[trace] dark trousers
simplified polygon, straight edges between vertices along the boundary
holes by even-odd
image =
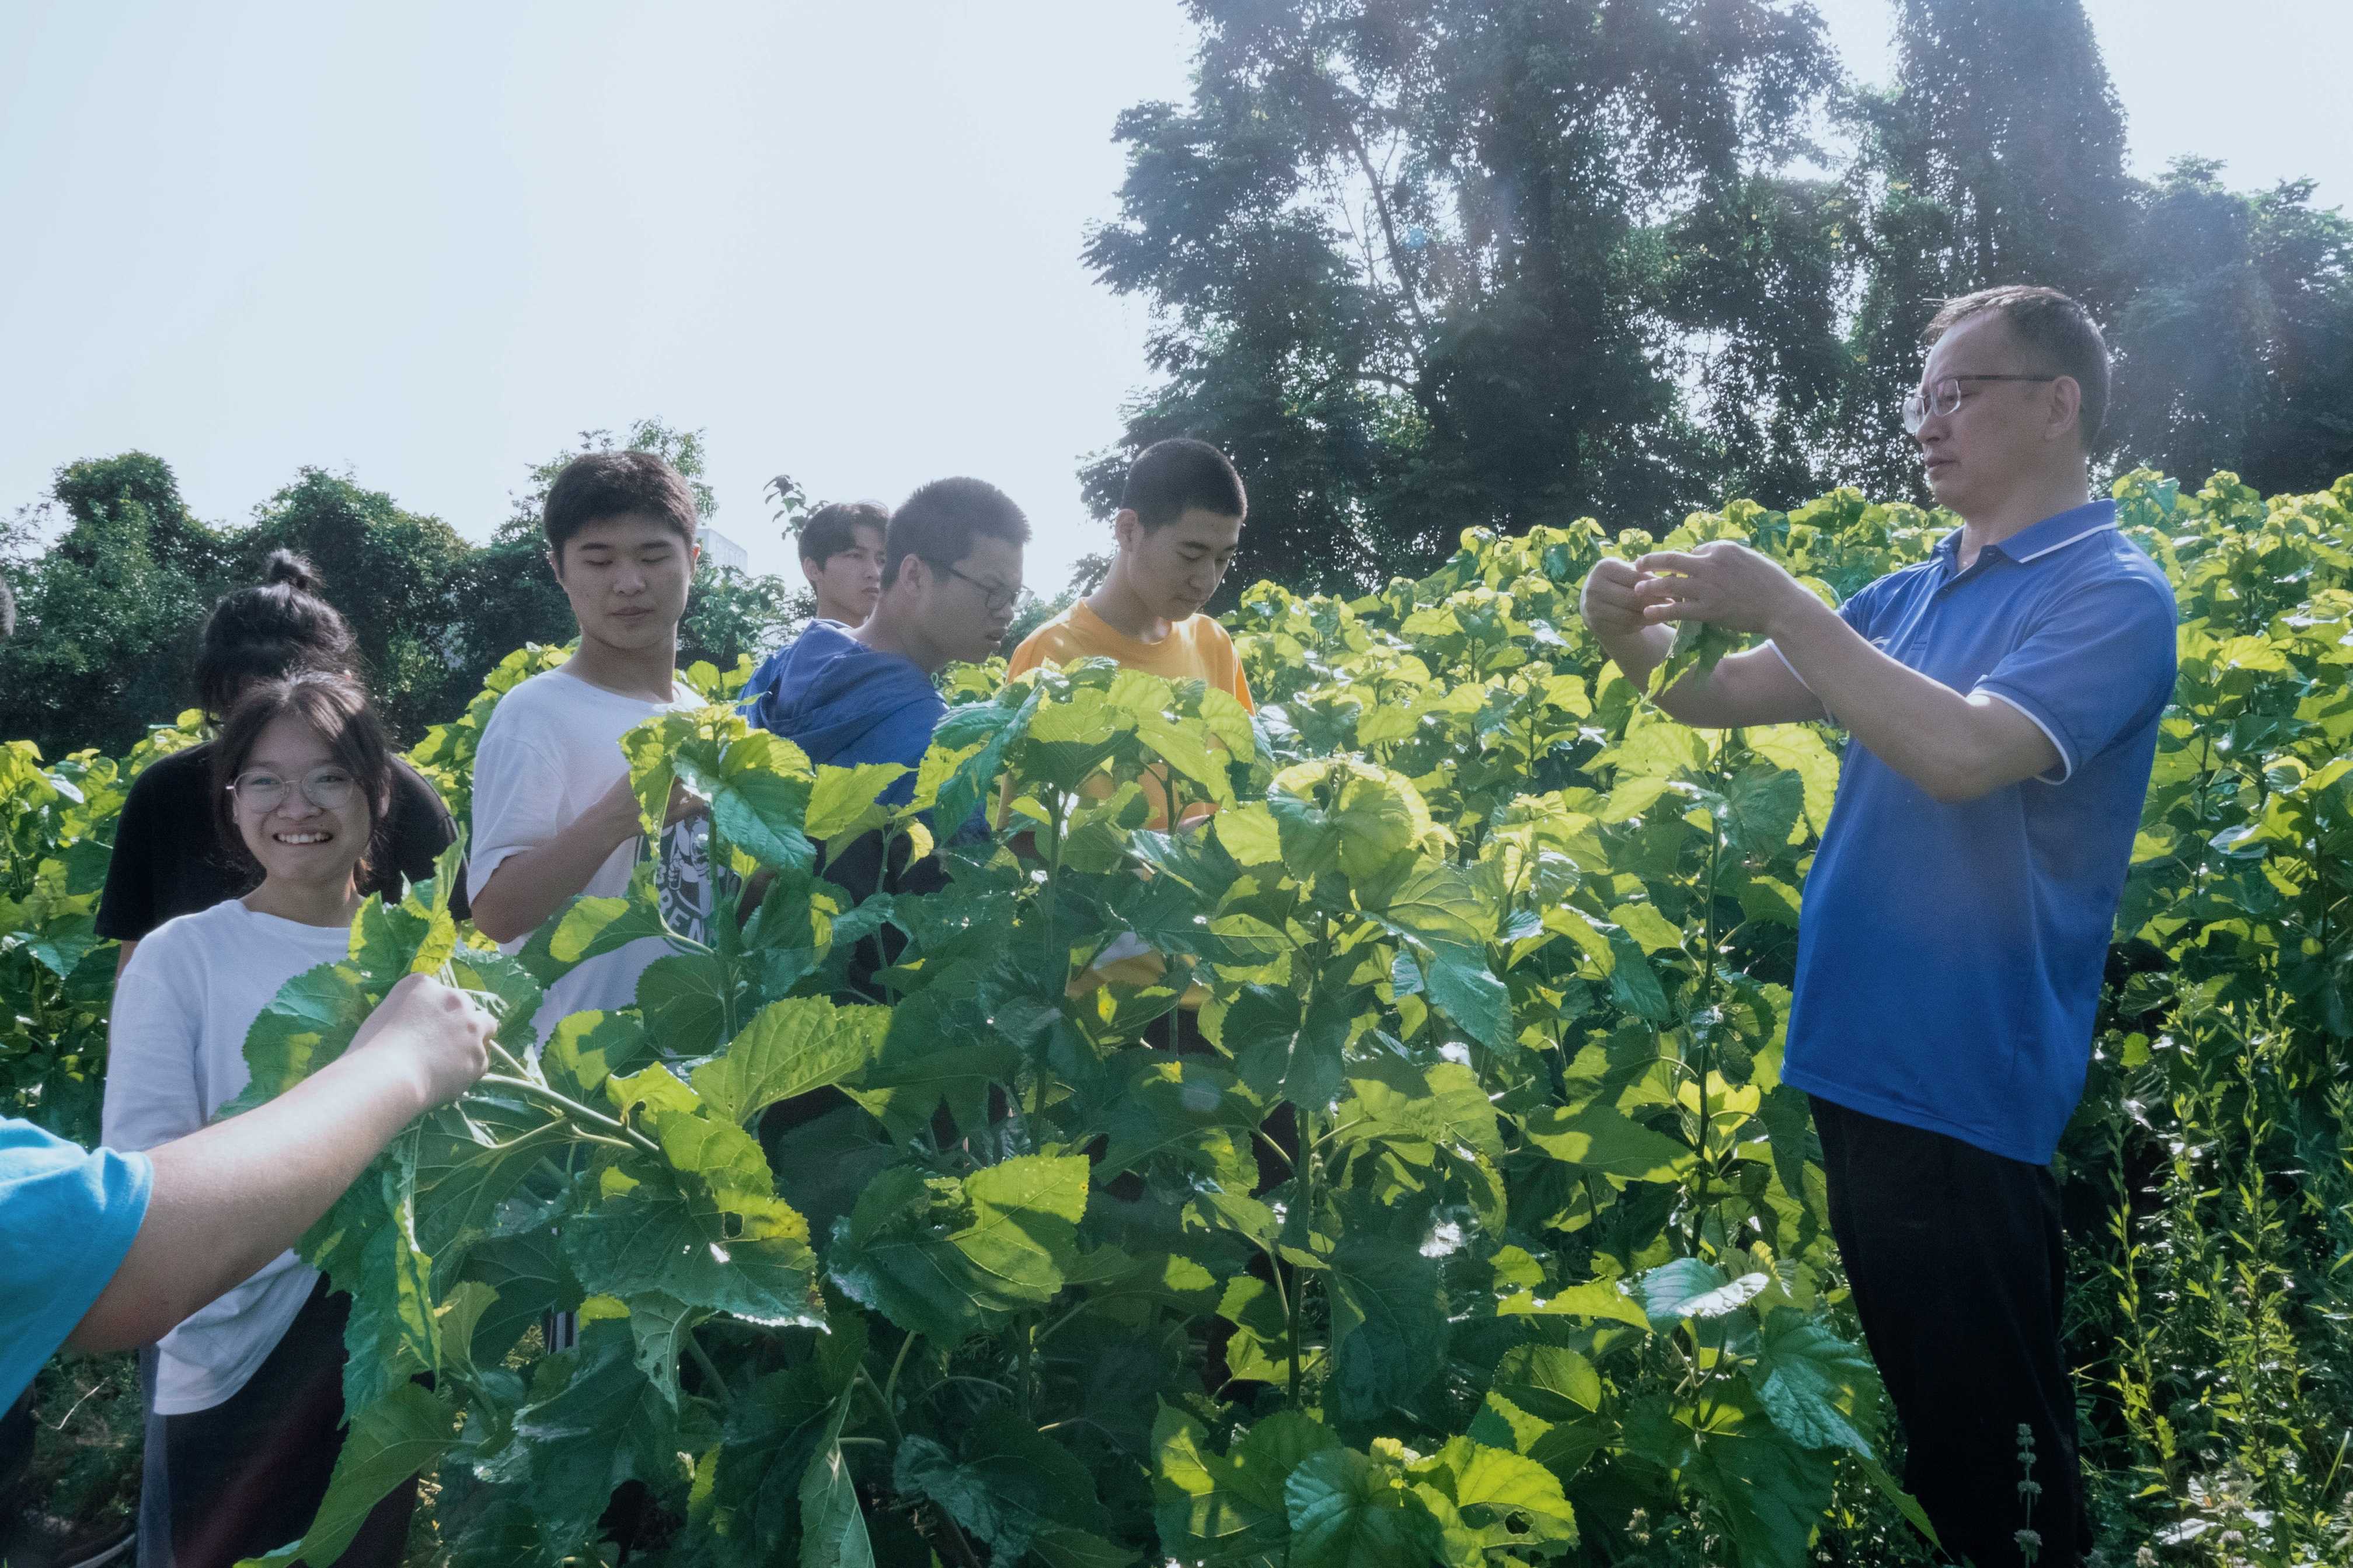
[[[2041,1537],[2036,1568],[2073,1568],[2090,1543],[2080,1477],[2073,1392],[2061,1342],[2065,1258],[2057,1187],[2050,1169],[2002,1157],[1947,1136],[1877,1118],[1815,1097],[1810,1103],[1823,1151],[1830,1224],[1842,1257],[1861,1324],[1907,1439],[1904,1483],[1926,1509],[1952,1560],[1990,1568],[2024,1562],[2014,1532],[2031,1526]],[[2031,1430],[2038,1498],[2021,1496],[2020,1426]]]
[[[237,1394],[207,1410],[172,1416],[148,1413],[138,1556],[141,1568],[223,1568],[296,1541],[307,1531],[326,1489],[343,1441],[343,1370],[349,1297],[332,1293],[323,1278],[275,1348]],[[376,1504],[337,1568],[396,1568],[404,1555],[417,1485],[413,1477]],[[152,1378],[153,1351],[142,1352],[142,1373]]]

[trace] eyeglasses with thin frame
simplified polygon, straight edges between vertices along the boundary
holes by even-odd
[[[239,805],[257,816],[265,816],[285,803],[295,784],[270,770],[258,769],[240,773],[227,788]],[[350,803],[357,784],[349,772],[340,767],[325,766],[313,769],[299,782],[302,795],[313,805],[324,811],[338,811]]]
[[[967,574],[950,564],[944,564],[941,568],[946,574],[955,577],[981,590],[985,597],[986,609],[992,614],[1002,612],[1015,604],[1021,590],[1020,584],[1008,588],[998,587]]]
[[[1963,399],[1962,384],[1975,382],[2051,383],[2062,378],[2054,374],[1987,374],[1942,377],[1926,388],[1926,396],[1920,388],[1907,394],[1901,407],[1905,432],[1915,436],[1930,416],[1947,416],[1957,411]]]

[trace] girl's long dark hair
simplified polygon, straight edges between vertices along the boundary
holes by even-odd
[[[341,614],[320,595],[320,581],[311,563],[301,555],[280,548],[268,557],[261,584],[233,591],[218,600],[206,622],[195,672],[200,706],[216,723],[223,721],[248,683],[279,679],[307,668],[359,676],[357,640]]]
[[[363,689],[350,676],[330,671],[308,670],[263,681],[248,691],[233,707],[211,756],[211,780],[216,828],[232,862],[251,872],[259,869],[240,834],[229,786],[243,770],[264,729],[282,715],[297,716],[321,736],[333,759],[350,772],[370,812],[370,841],[354,870],[355,881],[364,886],[387,844],[395,763],[387,737]]]

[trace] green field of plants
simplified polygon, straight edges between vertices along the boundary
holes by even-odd
[[[353,1296],[345,1396],[356,1415],[333,1490],[299,1553],[324,1568],[377,1496],[421,1468],[432,1482],[417,1552],[464,1565],[629,1561],[695,1565],[1268,1563],[1275,1568],[1422,1568],[1429,1563],[1870,1564],[1928,1561],[1876,1378],[1846,1310],[1805,1098],[1778,1079],[1801,885],[1837,784],[1840,735],[1803,725],[1708,735],[1674,725],[1603,662],[1575,613],[1576,588],[1599,555],[1652,547],[1588,523],[1504,539],[1476,531],[1437,574],[1351,603],[1257,585],[1229,619],[1263,707],[1095,664],[1015,683],[966,668],[905,811],[871,804],[897,769],[825,770],[718,706],[647,727],[628,742],[642,800],[659,807],[678,778],[711,799],[716,855],[776,878],[747,920],[723,910],[708,946],[668,936],[649,892],[577,902],[511,960],[450,921],[442,878],[357,921],[350,960],[290,983],[249,1039],[255,1097],[278,1091],[339,1051],[374,999],[410,970],[442,972],[498,999],[504,1054],[477,1090],[414,1128],[305,1240],[304,1251]],[[2071,1347],[2105,1561],[2288,1564],[2353,1562],[2353,478],[2321,494],[2262,498],[2222,474],[2195,494],[2144,471],[2116,484],[2124,523],[2177,584],[2182,657],[2112,960],[2089,1088],[2060,1155],[2074,1253]],[[115,955],[90,923],[127,780],[185,727],[121,759],[0,750],[0,1109],[92,1139]],[[1663,547],[1742,538],[1838,597],[1926,553],[1951,520],[1841,490],[1785,515],[1737,500],[1660,535]],[[573,1016],[537,1060],[526,1049],[539,992],[573,964],[649,933],[670,941],[628,1011]],[[809,871],[815,847],[879,829],[944,862],[945,892],[858,902]],[[464,818],[473,740],[501,689],[562,655],[532,647],[413,753]],[[1129,932],[1168,960],[1156,984],[1107,984],[1092,962]],[[1153,832],[1145,775],[1208,824]],[[555,1307],[578,1310],[577,1348],[543,1354],[538,1324]]]

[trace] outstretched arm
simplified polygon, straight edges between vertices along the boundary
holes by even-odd
[[[1964,802],[2057,768],[2063,759],[2042,728],[2015,707],[1981,694],[1965,694],[1908,668],[1876,647],[1772,561],[1736,542],[1715,542],[1690,552],[1653,552],[1634,564],[1642,576],[1634,592],[1655,635],[1664,635],[1666,623],[1692,619],[1767,636],[1774,645],[1736,657],[1747,661],[1788,659],[1788,674],[1824,709],[1876,756],[1940,803]]]
[[[400,982],[368,1018],[343,1056],[274,1100],[148,1152],[154,1173],[147,1212],[123,1261],[68,1342],[83,1351],[121,1349],[150,1342],[227,1289],[251,1277],[315,1222],[397,1133],[421,1113],[454,1099],[485,1071],[491,1019],[461,994],[427,977],[412,975]]]

